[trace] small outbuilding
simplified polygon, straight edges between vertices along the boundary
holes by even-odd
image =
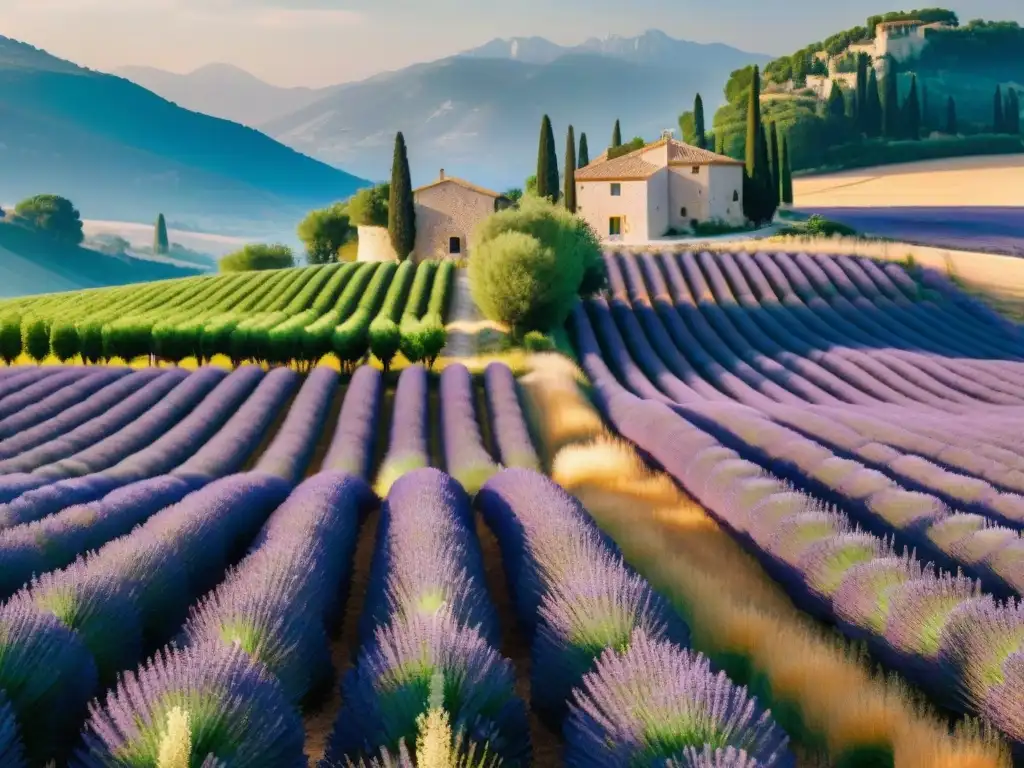
[[[445,175],[445,171],[441,169],[438,180],[414,190],[414,199],[416,219],[416,236],[414,257],[417,261],[434,258],[465,258],[468,254],[469,239],[477,225],[491,214],[511,205],[511,201],[494,191],[481,187],[459,178]]]

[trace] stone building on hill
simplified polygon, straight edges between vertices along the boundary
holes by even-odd
[[[689,230],[694,222],[720,221],[736,226],[744,224],[743,201],[743,162],[678,141],[667,132],[661,139],[620,157],[609,160],[606,152],[576,172],[577,194],[577,211],[606,242],[639,243],[662,237],[669,232]]]
[[[418,262],[427,259],[467,257],[469,240],[476,226],[491,213],[511,205],[511,201],[500,194],[456,177],[448,176],[442,168],[437,180],[413,190],[416,221],[416,238],[412,259]],[[386,227],[359,227],[359,261],[384,261],[398,258],[391,246]]]

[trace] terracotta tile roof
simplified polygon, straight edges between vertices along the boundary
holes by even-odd
[[[643,153],[669,143],[669,165],[708,165],[712,164],[735,165],[742,165],[743,162],[669,138],[663,138],[630,153],[611,160],[607,160],[607,152],[596,158],[588,165],[576,171],[576,179],[580,181],[597,180],[640,180],[648,178],[656,172],[661,166],[647,161],[642,158]]]
[[[743,164],[743,162],[730,157],[674,140],[670,140],[669,153],[669,162],[671,166],[676,164],[685,165],[726,164],[730,165],[737,164]]]
[[[876,25],[876,29],[881,28],[889,28],[905,26],[919,26],[924,24],[924,22],[920,20],[899,20],[893,21],[880,22]]]
[[[647,179],[659,170],[659,166],[641,159],[642,149],[611,160],[599,159],[576,171],[575,175],[576,181],[597,180],[638,180]]]
[[[413,190],[414,194],[418,192],[433,188],[440,185],[450,182],[462,187],[493,198],[499,198],[503,196],[499,193],[473,184],[460,178],[451,176],[445,176],[434,181],[434,182],[424,185]]]

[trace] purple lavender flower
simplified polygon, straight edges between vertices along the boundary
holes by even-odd
[[[477,627],[481,635],[500,648],[500,627],[486,589],[483,560],[475,530],[475,522],[468,496],[454,479],[434,469],[426,468],[408,473],[394,484],[383,507],[361,626],[362,635],[367,642],[378,625],[416,615],[431,615],[440,611],[448,613],[456,624]]]
[[[989,521],[982,515],[962,513],[955,513],[942,518],[927,528],[927,538],[941,551],[951,554],[955,551],[960,542],[983,530],[989,525]]]
[[[908,491],[898,488],[878,492],[866,498],[866,503],[869,510],[894,527],[903,530],[926,527],[950,514],[949,509],[937,498],[927,494]]]
[[[755,509],[759,509],[762,503],[778,494],[784,494],[788,491],[786,485],[780,481],[762,473],[732,480],[726,487],[712,491],[716,498],[721,498],[723,503],[720,509],[724,510],[728,524],[740,532],[747,532]],[[709,480],[709,485],[721,483],[724,478],[716,473]],[[782,509],[777,506],[772,509]]]
[[[715,750],[730,747],[741,749],[763,766],[791,766],[794,760],[787,750],[787,738],[744,688],[733,685],[723,673],[714,674],[707,659],[668,642],[653,640],[639,630],[624,653],[608,648],[574,694],[574,702],[564,730],[566,740],[565,763],[570,768],[627,768],[634,765],[656,765],[672,759],[685,760],[687,748]]]
[[[132,394],[116,392],[117,399],[109,402],[105,399],[74,417],[85,419],[79,422],[71,421],[66,424],[61,421],[77,409],[71,409],[59,418],[3,442],[0,447],[0,473],[28,472],[72,455],[114,434],[140,416],[180,385],[183,391],[196,389],[194,385],[184,386],[185,380],[205,383],[207,390],[226,373],[220,369],[208,368],[196,372],[190,376],[183,371],[174,369],[154,378]],[[120,382],[126,383],[134,375]],[[43,429],[52,425],[54,429]],[[97,400],[95,396],[89,402]]]
[[[798,514],[778,521],[767,543],[766,549],[773,555],[789,565],[796,567],[803,556],[811,550],[813,546],[830,537],[847,532],[848,523],[845,517],[831,511],[812,511]]]
[[[76,405],[94,393],[103,389],[130,373],[130,369],[117,367],[95,370],[87,375],[80,377],[49,395],[40,399],[31,401],[28,405],[17,409],[0,419],[0,440],[28,430]]]
[[[28,409],[42,404],[52,395],[96,374],[95,369],[71,367],[55,373],[33,383],[16,392],[0,398],[0,422],[14,415],[23,413]]]
[[[560,722],[564,716],[572,691],[606,648],[625,651],[638,629],[651,639],[668,640],[682,646],[689,645],[689,630],[665,601],[639,576],[628,571],[620,560],[600,551],[589,559],[578,562],[571,573],[550,584],[539,608],[539,622],[532,649],[531,683],[532,706],[553,723]]]
[[[805,551],[799,560],[796,567],[803,575],[808,586],[819,595],[826,598],[831,598],[851,568],[889,555],[883,542],[870,534],[862,533],[843,533],[818,542]]]
[[[344,471],[365,480],[369,479],[381,396],[381,373],[371,366],[360,366],[353,375],[348,385],[330,447],[322,465],[323,470]]]
[[[896,487],[895,481],[881,472],[867,468],[863,468],[843,478],[837,487],[838,492],[848,498],[858,500],[867,498],[877,493]]]
[[[992,555],[987,564],[991,571],[1018,594],[1024,594],[1024,540],[1020,540],[998,550]]]
[[[454,364],[446,367],[440,377],[441,431],[446,468],[449,474],[461,483],[469,494],[475,494],[487,479],[497,471],[498,467],[483,445],[474,404],[475,396],[471,374],[464,365]]]
[[[378,755],[381,748],[396,750],[401,742],[414,743],[417,730],[417,718],[429,709],[431,686],[438,675],[443,681],[443,707],[449,713],[453,730],[498,756],[505,766],[528,766],[530,759],[530,738],[524,703],[514,694],[515,677],[512,665],[472,628],[458,626],[444,613],[433,616],[418,615],[378,630],[374,641],[364,648],[354,669],[346,676],[343,686],[343,706],[328,748],[325,765],[344,766],[346,761]]]
[[[909,556],[900,557],[890,556],[856,564],[845,573],[839,586],[832,595],[833,610],[838,618],[846,624],[872,635],[881,635],[885,630],[893,591],[902,584],[925,576],[924,565]]]
[[[254,550],[222,584],[195,608],[183,632],[185,641],[195,646],[207,643],[235,644],[266,667],[281,683],[288,700],[298,703],[321,681],[330,679],[332,671],[327,630],[330,617],[337,613],[350,573],[359,527],[374,496],[361,481],[340,473],[321,473],[306,481],[282,504],[265,525]]]
[[[975,711],[982,711],[986,699],[993,687],[1001,681],[1003,664],[1014,654],[1024,650],[1024,604],[1017,602],[1002,604],[986,595],[962,602],[951,612],[941,635],[938,655],[940,664],[953,678],[952,683],[964,694],[964,703]]]
[[[43,764],[52,759],[62,759],[78,732],[89,701],[98,691],[98,676],[92,655],[78,636],[59,621],[52,613],[40,610],[24,600],[0,607],[0,686],[16,716],[21,740],[32,763]]]
[[[518,467],[540,471],[540,461],[529,432],[519,399],[516,380],[508,366],[496,362],[488,365],[484,373],[484,384],[491,421],[491,427],[502,464],[507,467]]]
[[[665,768],[758,768],[761,764],[744,751],[730,747],[713,749],[706,745],[702,751],[690,746],[685,749],[681,758],[673,758],[666,761]]]
[[[390,441],[387,453],[378,474],[377,485],[381,494],[387,493],[393,483],[400,477],[411,470],[429,466],[428,435],[428,378],[426,370],[421,366],[411,366],[401,372],[395,394]]]
[[[1024,743],[1024,651],[1018,651],[1010,656],[1003,665],[1001,677],[991,688],[982,710],[983,714],[1018,745]]]
[[[828,508],[816,499],[796,491],[784,491],[772,495],[755,504],[747,513],[744,528],[755,542],[764,549],[768,548],[778,526],[785,521],[803,514],[823,514],[829,512]]]
[[[307,759],[303,752],[305,737],[301,718],[273,679],[240,648],[207,646],[162,652],[136,672],[126,674],[102,705],[93,704],[84,735],[84,743],[71,762],[72,768],[106,768],[111,765],[155,765],[171,716],[186,717],[192,756],[218,761],[204,765],[244,765],[253,768],[307,768]]]
[[[1016,531],[1008,528],[996,526],[987,526],[968,535],[954,543],[949,552],[958,562],[968,565],[987,563],[1001,550],[1013,544],[1021,541],[1020,534]]]
[[[896,650],[909,656],[932,661],[938,656],[942,634],[953,612],[959,605],[980,594],[977,582],[958,576],[942,574],[936,579],[923,579],[909,581],[895,588],[891,593],[889,613],[884,638]]]
[[[298,483],[305,472],[324,426],[331,402],[338,388],[339,375],[328,367],[320,366],[310,373],[291,406],[285,419],[271,443],[260,457],[255,467],[255,471],[279,476],[293,483]]]

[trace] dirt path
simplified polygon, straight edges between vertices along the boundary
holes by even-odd
[[[447,325],[448,338],[446,346],[442,352],[443,356],[453,358],[468,358],[484,352],[498,340],[504,337],[506,331],[498,324],[484,318],[472,299],[467,270],[461,269],[456,272],[450,316],[451,320]]]

